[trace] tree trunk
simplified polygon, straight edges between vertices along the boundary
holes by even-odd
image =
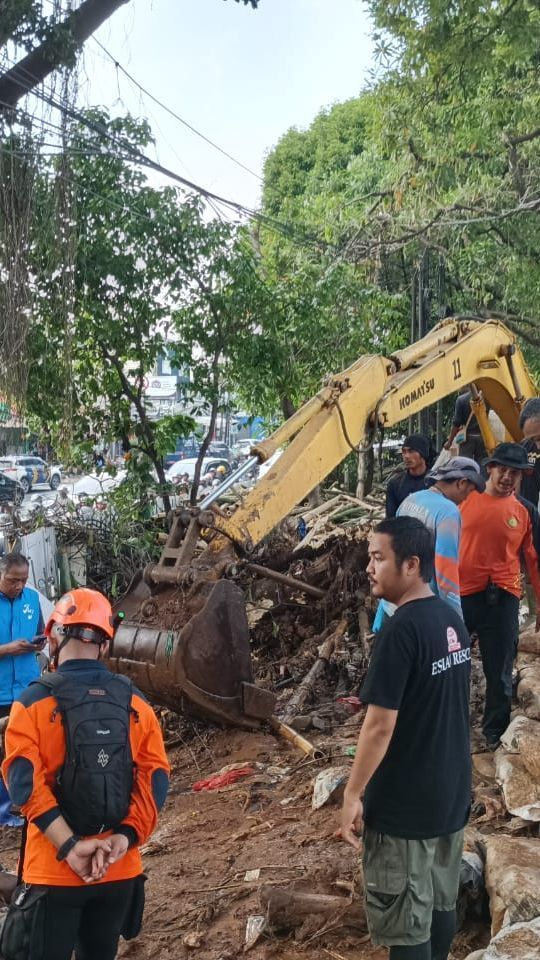
[[[357,498],[362,499],[371,491],[373,484],[374,462],[374,455],[373,448],[369,447],[366,451],[358,453],[358,475],[356,493]]]
[[[197,463],[195,468],[193,481],[190,494],[190,504],[195,507],[203,460],[205,456],[214,433],[217,418],[218,408],[218,400],[217,398],[212,402],[210,421],[209,427],[199,451]]]
[[[42,82],[48,75],[66,62],[66,48],[60,44],[58,30],[53,30],[52,36],[0,77],[0,112],[6,111]],[[66,18],[57,28],[67,39],[67,44],[71,41],[77,47],[81,45],[122,5],[129,0],[84,0],[80,7]]]

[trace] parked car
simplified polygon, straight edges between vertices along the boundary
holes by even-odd
[[[25,494],[30,492],[34,487],[47,486],[56,491],[62,482],[61,465],[49,466],[42,458],[29,455],[21,456],[7,456],[0,459],[0,470],[7,476],[19,482]]]
[[[220,441],[211,441],[207,450],[207,455],[217,457],[221,457],[231,463],[236,460],[233,450],[226,444]]]
[[[24,491],[21,485],[17,480],[10,477],[5,474],[0,472],[0,503],[21,503],[24,497]]]
[[[187,459],[196,459],[200,451],[201,443],[194,436],[186,439],[188,440],[178,442],[176,451],[165,455],[164,459],[165,469],[178,462],[182,462]],[[206,457],[219,457],[224,459],[233,464],[237,462],[235,454],[231,448],[226,444],[220,441],[211,441],[206,452]]]

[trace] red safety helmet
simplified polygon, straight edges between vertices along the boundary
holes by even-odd
[[[112,639],[115,631],[115,620],[111,605],[105,596],[96,590],[85,588],[77,588],[63,595],[53,609],[45,629],[45,634],[49,637],[54,624],[59,624],[65,628],[66,637],[72,637],[86,642],[103,643],[108,639]]]

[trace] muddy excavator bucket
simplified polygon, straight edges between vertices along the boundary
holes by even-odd
[[[134,620],[124,623],[117,630],[109,656],[111,669],[132,678],[137,687],[153,701],[177,711],[245,727],[253,727],[272,715],[276,698],[273,693],[254,684],[249,645],[249,632],[242,590],[227,580],[221,580],[208,585],[209,591],[204,606],[178,631],[152,628]]]

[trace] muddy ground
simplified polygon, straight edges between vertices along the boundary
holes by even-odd
[[[278,716],[317,657],[318,646],[338,625],[339,641],[323,674],[303,707],[302,731],[325,755],[321,761],[311,759],[266,727],[253,733],[180,718],[165,710],[160,710],[172,769],[171,790],[157,830],[143,851],[148,882],[144,930],[136,941],[121,944],[119,956],[140,960],[196,957],[200,960],[231,960],[243,954],[248,917],[264,914],[260,896],[262,888],[277,887],[343,897],[343,907],[327,916],[312,916],[294,928],[265,930],[246,955],[256,960],[280,957],[290,960],[384,960],[388,951],[371,946],[363,922],[350,925],[351,911],[358,917],[362,896],[359,856],[335,836],[338,825],[339,795],[318,810],[312,810],[313,781],[317,774],[331,766],[352,764],[349,750],[356,742],[363,713],[341,699],[356,695],[369,657],[369,603],[367,595],[365,532],[361,529],[327,537],[320,547],[292,555],[290,542],[278,541],[259,560],[326,590],[325,600],[315,601],[263,579],[244,581],[255,678],[261,685],[279,689]],[[506,828],[509,819],[492,776],[490,756],[476,764],[472,821],[482,832]],[[489,941],[489,918],[476,902],[454,944],[453,960],[460,960]],[[220,791],[194,792],[191,785],[231,764],[252,765],[253,774]],[[163,625],[174,628],[183,616],[183,605],[164,596],[150,613]],[[0,838],[0,861],[10,868],[16,864],[18,831],[5,828]],[[481,667],[475,659],[472,690],[473,722],[477,727],[482,694]],[[473,749],[481,750],[476,729]]]
[[[135,941],[122,944],[118,956],[141,960],[196,957],[200,960],[231,960],[243,954],[247,917],[263,913],[258,892],[263,884],[287,886],[348,898],[360,889],[359,856],[334,836],[338,823],[339,803],[311,811],[313,776],[330,762],[306,760],[295,748],[270,732],[250,732],[182,723],[176,735],[185,739],[169,751],[172,773],[171,790],[157,830],[143,852],[148,879],[145,919],[142,935]],[[346,910],[343,918],[313,918],[295,932],[268,933],[246,954],[254,960],[275,958],[314,960],[329,957],[338,960],[383,960],[388,952],[371,946],[364,931],[346,927]],[[230,763],[261,764],[254,775],[218,792],[192,792],[191,785]],[[344,750],[356,741],[359,719],[351,716],[330,739],[322,735],[315,738],[333,757],[330,763],[342,763]],[[470,922],[456,940],[453,957],[460,959],[489,941],[488,926]],[[19,832],[5,827],[0,842],[0,859],[7,867],[15,867]],[[260,870],[257,879],[246,879],[246,872]]]

